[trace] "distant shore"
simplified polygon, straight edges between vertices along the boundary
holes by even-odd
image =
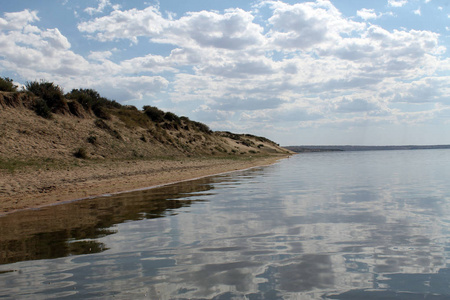
[[[305,145],[303,146],[285,146],[284,148],[298,153],[309,152],[319,152],[342,151],[371,151],[394,150],[421,150],[444,149],[450,149],[450,145],[415,145],[379,146],[374,146],[352,145]]]
[[[35,208],[91,197],[159,186],[217,174],[272,164],[289,155],[275,154],[274,155],[251,157],[244,157],[236,159],[224,158],[180,158],[153,160],[135,160],[111,162],[100,162],[69,170],[62,168],[56,168],[33,170],[27,169],[15,172],[2,172],[0,179],[0,185],[2,189],[0,196],[0,216],[9,213],[19,210]]]

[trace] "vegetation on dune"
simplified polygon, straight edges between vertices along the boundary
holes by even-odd
[[[40,129],[35,131],[38,141],[43,138],[48,143],[45,149],[55,149],[55,153],[66,153],[66,148],[60,146],[68,143],[66,139],[70,138],[70,144],[76,146],[68,153],[72,158],[76,157],[78,162],[88,159],[92,162],[96,159],[113,158],[150,158],[156,155],[206,155],[233,156],[233,155],[282,152],[284,150],[270,147],[277,145],[265,138],[248,135],[225,132],[213,132],[206,124],[191,120],[185,116],[179,116],[172,112],[162,110],[154,106],[146,105],[140,110],[134,106],[124,105],[101,96],[98,92],[92,89],[72,89],[69,93],[65,94],[60,86],[44,80],[27,82],[20,94],[10,78],[0,78],[0,92],[16,92],[12,94],[0,93],[0,107],[22,107],[33,110],[37,115],[49,120],[50,124],[58,124],[62,131]],[[75,122],[58,118],[54,115],[62,115],[83,119]],[[66,137],[67,132],[77,132],[71,135]],[[84,124],[83,130],[76,124]],[[29,146],[25,146],[34,150],[37,146]]]
[[[48,82],[43,80],[40,81],[26,82],[26,90],[32,93],[38,97],[45,101],[46,106],[54,113],[60,113],[68,111],[68,107],[67,102],[64,96],[62,88],[52,82]]]
[[[107,110],[113,108],[121,108],[122,106],[121,104],[113,100],[110,100],[104,97],[101,97],[99,93],[92,89],[73,89],[70,93],[66,94],[66,98],[77,101],[83,106],[85,110],[93,112],[96,117],[107,120],[111,119],[111,115],[109,114]]]
[[[13,80],[7,77],[0,77],[0,91],[11,92],[16,92],[17,90],[17,86],[13,84]]]

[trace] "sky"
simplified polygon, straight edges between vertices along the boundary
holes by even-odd
[[[43,80],[54,82],[68,92],[76,88],[94,89],[109,99],[140,108],[146,104],[207,124],[211,129],[264,136],[282,145],[367,145],[450,144],[450,0],[318,0],[314,1],[178,0],[149,1],[121,0],[48,0],[44,1],[26,0],[12,1],[0,0],[0,76],[12,78],[19,87],[28,81]]]

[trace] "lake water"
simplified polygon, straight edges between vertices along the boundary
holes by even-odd
[[[81,201],[29,211],[23,211],[0,218],[0,299],[326,299],[450,299],[450,150],[416,150],[408,151],[335,152],[299,154],[270,166],[251,169],[153,189]]]

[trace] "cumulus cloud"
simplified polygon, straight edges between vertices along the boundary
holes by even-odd
[[[277,123],[296,122],[305,126],[337,122],[373,119],[377,122],[397,120],[401,114],[389,106],[402,104],[439,103],[446,105],[449,94],[450,79],[435,74],[448,71],[449,61],[442,58],[447,50],[441,45],[439,34],[425,30],[388,29],[366,22],[383,16],[372,9],[362,9],[357,12],[360,22],[345,16],[329,1],[318,0],[293,4],[276,1],[261,1],[255,10],[249,11],[237,8],[220,11],[195,11],[179,16],[169,13],[162,14],[157,6],[124,10],[116,7],[104,16],[95,17],[96,10],[89,10],[93,15],[91,19],[78,24],[79,31],[98,42],[107,42],[121,50],[90,51],[85,57],[74,52],[70,41],[56,28],[48,29],[35,26],[39,20],[38,13],[26,10],[21,12],[4,14],[0,21],[0,66],[17,72],[24,77],[51,79],[68,88],[90,87],[115,100],[152,99],[162,92],[164,98],[160,99],[167,108],[182,114],[192,113],[203,121],[213,121],[212,126],[247,126],[262,127],[260,120]],[[143,44],[144,38],[150,47],[140,47],[140,51],[124,53],[123,40]],[[156,44],[168,44],[173,48],[169,53],[155,53],[151,46]],[[389,0],[389,7],[400,7],[406,4],[407,0]],[[99,1],[98,11],[105,12],[107,7],[112,7],[110,1]]]
[[[152,95],[166,88],[169,82],[164,78],[159,76],[152,77],[148,76],[131,76],[125,77],[117,75],[125,71],[126,67],[118,65],[108,59],[113,54],[109,51],[97,52],[91,52],[88,58],[93,61],[89,61],[82,56],[73,52],[69,41],[57,28],[49,29],[42,29],[31,24],[40,20],[36,12],[24,11],[14,13],[5,13],[3,18],[0,18],[0,67],[9,70],[13,70],[21,76],[30,80],[40,79],[52,80],[67,88],[92,87],[102,89],[107,92],[114,90],[116,86],[122,86],[125,93],[114,98],[120,100],[138,99],[146,95]]]
[[[157,35],[162,32],[168,21],[162,17],[157,8],[151,6],[141,10],[133,9],[126,11],[115,10],[110,15],[102,17],[86,22],[81,23],[77,26],[80,31],[92,34],[96,33],[93,37],[101,41],[109,41],[117,39],[129,39],[136,43],[139,36],[150,36]]]
[[[439,103],[450,104],[450,86],[449,88],[450,77],[441,77],[437,78],[428,77],[414,81],[410,83],[398,83],[394,84],[392,93],[393,97],[391,101],[395,102],[419,104],[420,103]]]
[[[36,21],[40,21],[37,15],[37,11],[30,11],[26,9],[27,10],[21,11],[23,12],[4,13],[4,18],[0,18],[0,30],[20,30],[25,29],[25,27],[29,26],[29,23],[32,23]]]
[[[376,19],[380,17],[382,15],[377,15],[374,9],[368,9],[364,8],[362,9],[357,11],[357,15],[361,18],[365,20],[374,19]]]
[[[191,12],[177,20],[173,20],[173,16],[165,19],[156,7],[150,6],[142,10],[133,9],[125,11],[116,10],[109,15],[79,24],[79,30],[91,34],[100,41],[107,41],[121,39],[129,39],[136,43],[139,37],[148,37],[154,42],[170,44],[186,47],[210,47],[237,50],[241,50],[252,45],[261,45],[263,40],[262,27],[252,22],[254,15],[241,9],[229,9],[223,14],[209,11]]]
[[[273,10],[273,16],[268,19],[269,22],[273,27],[268,34],[273,43],[283,49],[296,49],[307,50],[322,45],[329,45],[340,40],[342,34],[351,34],[364,28],[364,24],[359,23],[343,18],[340,12],[328,1],[319,1],[315,2],[308,2],[291,5],[281,2],[268,2]]]
[[[91,15],[104,12],[104,11],[107,7],[111,7],[115,10],[120,8],[120,5],[112,5],[110,1],[111,0],[98,0],[99,3],[97,8],[91,7],[86,8],[84,11],[90,15]]]
[[[388,0],[388,5],[394,7],[401,7],[408,3],[408,1],[406,0]]]

